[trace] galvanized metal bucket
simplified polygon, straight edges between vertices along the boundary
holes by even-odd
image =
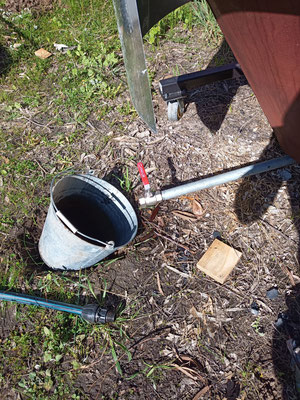
[[[122,193],[109,183],[90,174],[61,174],[59,181],[55,182],[58,177],[54,178],[51,184],[50,194],[51,200],[48,212],[39,242],[39,251],[42,259],[50,268],[65,270],[79,270],[93,265],[127,244],[135,237],[138,225],[136,213],[130,203]]]

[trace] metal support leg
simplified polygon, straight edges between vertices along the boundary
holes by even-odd
[[[178,121],[184,113],[184,98],[188,96],[188,92],[199,87],[219,81],[240,77],[244,75],[240,68],[239,64],[235,63],[215,68],[210,68],[206,70],[182,75],[165,79],[159,82],[159,88],[162,98],[168,103],[168,119],[171,121]]]

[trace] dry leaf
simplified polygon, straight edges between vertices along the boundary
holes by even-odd
[[[151,222],[153,222],[158,213],[160,206],[160,204],[158,204],[154,209],[151,214],[149,220]]]
[[[198,400],[205,394],[210,390],[210,386],[206,386],[195,395],[192,400]]]
[[[159,216],[158,218],[157,216],[157,223],[160,228],[163,228],[165,225],[163,217]]]
[[[180,199],[185,199],[191,201],[195,200],[194,199],[194,196],[192,195],[184,195],[180,197],[182,198]]]
[[[46,59],[50,57],[51,55],[52,57],[52,53],[51,53],[46,50],[42,48],[38,49],[40,50],[35,51],[34,55],[35,54],[38,57],[42,59]]]
[[[202,370],[203,368],[203,366],[197,361],[193,359],[189,356],[184,355],[180,355],[179,357],[182,361],[186,361],[192,364],[198,368],[196,369]],[[205,379],[201,377],[201,379],[203,379],[206,383],[206,380]]]
[[[151,231],[147,233],[143,236],[140,239],[139,237],[140,241],[136,244],[140,244],[147,241],[148,240],[153,237],[154,233],[152,229]]]
[[[293,286],[295,286],[295,282],[294,277],[292,273],[289,269],[289,268],[283,265],[281,267],[283,271],[287,274],[288,278],[289,278],[292,285]]]
[[[197,217],[192,213],[184,211],[177,210],[173,210],[172,213],[176,216],[188,221],[190,221],[192,222],[197,220]]]
[[[3,156],[1,156],[1,159],[5,162],[3,163],[8,164],[9,163],[9,159],[7,157]]]
[[[190,310],[190,314],[194,317],[196,318],[200,318],[201,317],[201,313],[198,312],[194,306],[192,306]]]
[[[205,384],[206,384],[206,379],[201,376],[198,372],[191,368],[183,366],[179,366],[178,364],[170,364],[170,365],[184,374],[190,378],[196,381],[199,380]]]
[[[201,217],[204,213],[205,211],[202,206],[200,202],[198,200],[194,199],[192,204],[192,208],[193,214],[197,216],[197,217]]]
[[[182,367],[176,364],[170,364],[170,366],[171,366],[178,370],[190,378],[194,380],[198,380],[198,378],[193,370],[192,370],[188,368]],[[189,372],[188,370],[189,370],[195,374],[194,375]]]
[[[160,281],[160,277],[158,272],[156,272],[157,282],[158,289],[162,296],[166,296],[165,295],[162,289]]]
[[[212,297],[208,297],[208,299],[206,303],[202,305],[202,309],[207,313],[211,314],[212,316],[214,313],[214,309],[213,302],[211,298]]]
[[[186,235],[190,235],[194,232],[190,229],[186,229],[182,228],[182,230]]]

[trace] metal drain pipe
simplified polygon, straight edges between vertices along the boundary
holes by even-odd
[[[258,163],[220,174],[208,178],[200,179],[200,180],[157,192],[139,199],[139,203],[141,207],[153,206],[163,200],[167,200],[175,198],[191,193],[237,180],[243,177],[254,175],[280,168],[296,163],[296,161],[289,156],[281,157]]]

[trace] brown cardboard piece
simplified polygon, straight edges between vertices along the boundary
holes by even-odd
[[[34,55],[35,54],[38,57],[42,59],[45,59],[50,57],[51,55],[52,57],[52,53],[51,53],[46,50],[42,48],[38,49],[40,50],[35,51]]]

